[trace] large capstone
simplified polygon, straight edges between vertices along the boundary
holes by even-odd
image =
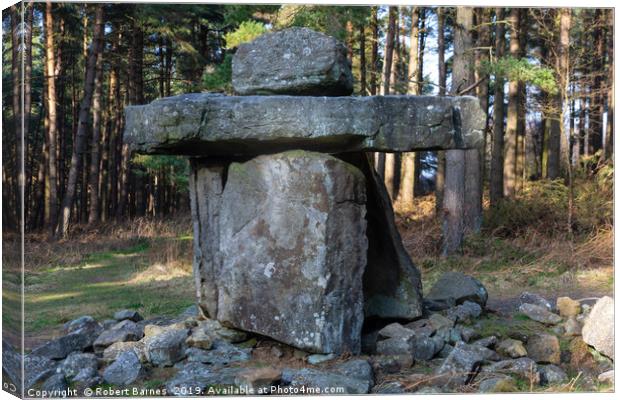
[[[331,37],[307,28],[294,27],[282,31],[264,34],[253,41],[239,45],[232,62],[232,82],[234,90],[241,95],[258,94],[282,94],[336,96],[347,96],[353,92],[353,80],[350,63],[347,57],[347,50],[344,44]]]
[[[216,94],[200,93],[158,99],[147,105],[126,107],[125,139],[135,151],[143,153],[197,156],[252,156],[296,149],[333,153],[367,151],[404,152],[419,150],[476,148],[482,146],[485,115],[475,97],[400,96],[324,97],[266,96],[225,96]]]
[[[226,167],[214,166],[199,159],[193,160],[190,181],[191,201],[194,224],[195,250],[194,266],[200,304],[206,312],[226,325],[265,335],[296,347],[319,353],[360,352],[363,317],[362,275],[366,264],[367,245],[365,211],[366,195],[364,174],[354,166],[329,155],[300,151],[282,153],[257,157],[244,163],[233,163]]]

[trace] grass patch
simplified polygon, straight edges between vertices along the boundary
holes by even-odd
[[[83,237],[76,237],[63,242],[50,242],[31,237],[33,247],[41,251],[31,257],[25,272],[25,333],[35,341],[48,339],[66,322],[83,315],[90,315],[99,320],[111,318],[114,312],[126,308],[138,310],[144,317],[177,315],[195,302],[195,292],[191,269],[192,255],[191,224],[185,219],[186,224],[182,230],[182,222],[172,221],[169,225],[175,225],[174,229],[157,221],[152,223],[154,227],[143,221],[134,228],[138,232],[108,228],[111,234],[85,233],[91,240],[83,241]],[[4,268],[3,277],[9,278],[4,281],[3,302],[3,321],[9,325],[13,324],[19,310],[19,276]]]

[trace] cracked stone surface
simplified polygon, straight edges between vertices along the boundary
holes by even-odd
[[[360,351],[363,308],[362,276],[366,263],[367,244],[365,212],[366,193],[364,174],[352,165],[328,155],[302,151],[292,151],[255,158],[245,163],[232,163],[226,169],[226,180],[224,185],[222,168],[202,164],[194,159],[190,181],[191,201],[195,233],[195,256],[194,265],[201,306],[222,324],[265,335],[299,348],[325,354]]]
[[[380,151],[395,152],[438,149],[475,148],[483,146],[483,130],[485,117],[475,97],[402,96],[330,97],[280,96],[228,96],[202,93],[198,94],[187,94],[155,100],[151,104],[126,107],[125,139],[135,151],[143,153],[200,156],[250,156],[296,149],[333,153],[363,151]]]

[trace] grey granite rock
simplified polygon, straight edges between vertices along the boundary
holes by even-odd
[[[98,368],[98,362],[97,358],[94,354],[90,353],[84,353],[76,352],[70,354],[66,359],[61,362],[57,370],[60,373],[64,374],[65,377],[69,379],[74,377],[80,373],[83,370],[87,368],[96,369]]]
[[[66,397],[66,392],[69,387],[65,377],[61,372],[56,374],[52,375],[45,380],[41,386],[41,390],[45,392],[47,397]]]
[[[160,334],[149,337],[145,339],[145,352],[147,360],[152,364],[156,366],[171,366],[185,357],[186,344],[185,342],[189,332],[185,329],[174,330],[166,331]]]
[[[444,301],[452,298],[458,305],[466,301],[474,302],[484,307],[488,298],[488,294],[486,289],[482,283],[473,277],[459,272],[448,272],[443,274],[430,290],[426,298],[433,301]]]
[[[545,385],[546,384],[556,384],[561,383],[567,380],[568,376],[565,371],[561,368],[555,365],[550,364],[548,365],[543,365],[539,367],[539,371],[541,376],[541,384]]]
[[[105,382],[115,385],[123,386],[124,385],[128,385],[132,383],[145,373],[145,371],[136,354],[132,351],[126,351],[120,355],[117,359],[104,370],[103,374],[103,378]]]
[[[126,320],[119,322],[101,333],[94,342],[93,345],[95,352],[103,352],[104,349],[114,343],[118,342],[137,341],[143,337],[143,330],[132,321]]]
[[[531,319],[545,324],[557,324],[563,320],[560,316],[549,311],[544,307],[527,303],[523,303],[519,308],[519,312],[524,314]]]
[[[582,332],[584,342],[592,346],[599,352],[612,359],[614,358],[614,302],[611,297],[605,296],[598,300],[590,312],[583,327]]]
[[[484,115],[475,97],[399,96],[324,97],[260,96],[226,96],[210,94],[186,94],[157,100],[147,105],[126,107],[125,141],[137,152],[156,154],[171,154],[195,156],[254,155],[297,149],[335,153],[361,151],[405,151],[480,147],[483,142]]]
[[[129,320],[134,322],[138,322],[144,319],[143,318],[138,312],[136,312],[138,311],[125,309],[126,310],[121,310],[115,313],[114,315],[114,319],[118,321]]]
[[[551,302],[542,296],[538,294],[525,291],[521,293],[519,297],[520,304],[532,304],[546,308],[548,311],[553,312],[554,308]]]
[[[265,335],[299,348],[318,353],[359,352],[363,310],[362,276],[366,262],[365,180],[363,174],[353,166],[329,155],[300,151],[291,151],[256,158],[244,163],[233,163],[227,169],[226,186],[221,188],[221,176],[214,176],[208,165],[194,164],[190,185],[195,234],[195,275],[200,293],[200,304],[210,316],[229,326]]]
[[[559,341],[557,337],[553,335],[545,333],[539,333],[529,337],[526,346],[528,357],[539,363],[546,363],[559,364],[561,354]]]
[[[464,385],[472,381],[475,377],[481,364],[484,360],[484,356],[481,352],[479,347],[475,347],[459,342],[436,371],[437,378],[437,382],[448,388],[455,388],[459,386]]]
[[[243,95],[254,94],[278,94],[344,96],[352,94],[353,88],[353,80],[350,63],[347,57],[347,50],[344,44],[329,36],[304,27],[295,27],[279,31],[264,34],[251,42],[241,44],[234,55],[232,65],[232,84],[235,92]]]

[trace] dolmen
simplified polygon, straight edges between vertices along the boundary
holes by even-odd
[[[422,315],[422,288],[420,275],[403,246],[395,222],[391,202],[383,182],[370,161],[369,152],[397,152],[427,150],[479,148],[483,142],[484,115],[475,97],[397,96],[352,97],[353,79],[345,46],[333,38],[303,27],[264,34],[252,42],[240,45],[233,59],[232,82],[237,96],[204,93],[180,95],[126,108],[125,140],[138,153],[188,156],[190,161],[189,189],[194,233],[193,266],[198,303],[206,315],[228,326],[254,332],[313,353],[360,353],[362,325],[367,318],[414,320]]]

